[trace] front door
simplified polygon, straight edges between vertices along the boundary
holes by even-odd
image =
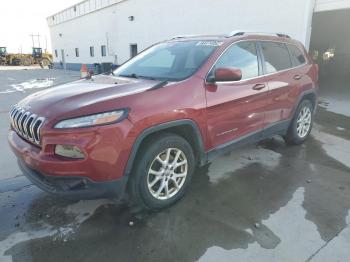
[[[239,138],[248,136],[262,130],[264,122],[265,110],[267,102],[268,92],[267,84],[261,76],[262,72],[257,53],[257,46],[255,42],[251,41],[245,41],[236,43],[229,47],[219,59],[209,74],[209,77],[214,74],[215,68],[239,68],[242,72],[242,80],[234,82],[217,82],[214,84],[206,84],[207,108],[207,132],[210,149],[223,145]]]

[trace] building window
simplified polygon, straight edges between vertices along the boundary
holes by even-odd
[[[79,48],[75,48],[75,53],[76,57],[79,57]]]
[[[93,57],[94,57],[94,46],[90,46],[90,56]]]
[[[101,47],[101,56],[104,56],[102,57],[106,56],[106,47],[107,46],[103,45]]]
[[[58,55],[58,51],[57,50],[53,51],[55,52],[55,56],[57,59]]]
[[[130,47],[130,56],[131,58],[136,56],[138,52],[138,49],[137,44],[131,44]]]

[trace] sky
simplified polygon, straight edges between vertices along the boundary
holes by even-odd
[[[47,17],[81,1],[82,0],[0,0],[0,8],[1,12],[0,17],[0,46],[6,46],[9,53],[18,53],[22,51],[24,53],[31,53],[32,41],[31,34],[40,35],[40,46],[44,48],[47,46],[47,50],[51,52],[51,43],[49,29],[46,20]],[[38,46],[38,38],[34,37],[35,45]]]

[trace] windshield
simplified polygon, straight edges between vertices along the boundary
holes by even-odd
[[[182,42],[178,42],[162,43],[154,46],[143,52],[134,58],[125,63],[113,72],[116,76],[153,79],[157,80],[180,81],[192,76],[208,58],[216,48],[222,44],[222,42],[214,41],[184,41]]]

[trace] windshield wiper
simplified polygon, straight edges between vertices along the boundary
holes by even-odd
[[[162,81],[158,83],[149,89],[148,90],[148,91],[158,89],[163,87],[167,85],[169,82],[168,80],[163,80],[165,81]]]
[[[138,75],[134,73],[127,75],[118,75],[122,77],[133,78],[138,79],[142,78],[140,79],[154,80],[158,80],[157,78],[149,76],[146,76]]]
[[[137,79],[140,77],[134,73],[127,75],[118,75],[122,77],[133,78]]]

